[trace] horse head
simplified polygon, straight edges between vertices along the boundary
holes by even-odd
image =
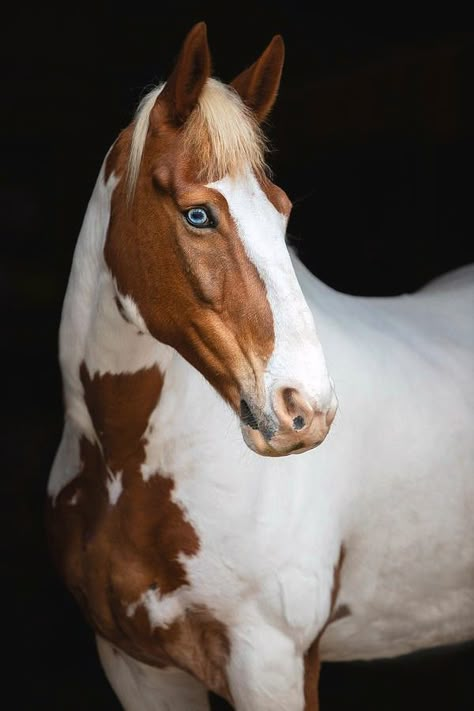
[[[336,412],[336,400],[311,313],[300,289],[285,240],[291,203],[284,191],[271,182],[265,162],[266,141],[261,128],[273,106],[278,91],[284,59],[284,45],[280,36],[275,36],[256,62],[227,85],[211,77],[211,63],[205,24],[200,22],[188,33],[169,79],[143,99],[133,123],[121,133],[108,157],[107,172],[123,175],[114,192],[104,256],[116,284],[118,300],[128,301],[128,317],[162,343],[176,350],[207,379],[238,415],[246,444],[258,454],[273,456],[306,451],[324,440]]]

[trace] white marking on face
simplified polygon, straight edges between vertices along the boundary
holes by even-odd
[[[108,468],[108,477],[106,481],[106,485],[109,497],[109,501],[112,506],[116,504],[123,490],[122,479],[123,472],[119,471],[115,474]]]
[[[333,403],[333,392],[328,375],[322,348],[317,335],[313,318],[297,280],[285,241],[287,218],[277,211],[265,194],[253,174],[248,174],[238,179],[225,178],[208,186],[218,190],[225,198],[248,257],[255,266],[265,286],[274,321],[275,345],[264,374],[267,402],[265,407],[270,407],[270,397],[275,388],[282,386],[302,389],[324,411]]]

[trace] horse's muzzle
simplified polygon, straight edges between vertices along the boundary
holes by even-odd
[[[272,399],[272,411],[267,413],[255,404],[246,399],[241,400],[240,409],[242,434],[245,442],[256,453],[266,456],[281,456],[306,452],[322,443],[328,433],[335,416],[337,408],[337,400],[333,393],[328,407],[319,407],[311,402],[299,389],[287,387],[283,387],[276,390]]]

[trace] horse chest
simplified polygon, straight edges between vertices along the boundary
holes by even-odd
[[[275,471],[271,480],[266,480],[265,472],[243,472],[231,478],[241,486],[217,484],[201,472],[201,487],[196,487],[193,479],[176,485],[176,494],[199,534],[200,550],[196,556],[188,559],[185,564],[191,586],[189,592],[194,602],[214,610],[229,628],[237,629],[251,619],[254,626],[272,623],[303,649],[311,643],[330,615],[335,575],[341,550],[340,540],[333,527],[334,519],[329,523],[319,515],[318,507],[306,495],[306,505],[302,507],[295,476],[290,487],[285,472],[280,479]],[[262,488],[256,492],[249,482],[252,477]],[[316,542],[325,537],[327,542],[323,547]]]
[[[195,595],[183,561],[198,555],[200,544],[198,536],[181,509],[172,499],[173,481],[157,474],[147,483],[140,477],[128,477],[126,471],[122,474],[123,488],[115,499],[102,481],[103,465],[98,449],[86,442],[81,445],[83,468],[79,475],[63,489],[49,510],[49,531],[51,544],[58,568],[96,632],[133,657],[154,667],[177,666],[190,671],[218,693],[228,695],[224,669],[229,650],[226,628]]]
[[[195,649],[203,647],[202,619],[212,618],[213,624],[206,634],[207,643],[221,650],[233,627],[246,623],[249,616],[271,619],[303,648],[310,643],[329,614],[334,565],[330,547],[323,551],[312,549],[313,530],[298,516],[299,525],[295,527],[295,511],[298,507],[276,491],[267,493],[265,504],[249,506],[244,497],[234,497],[223,487],[220,493],[209,484],[211,495],[184,484],[176,484],[172,478],[155,474],[146,481],[136,473],[121,472],[121,490],[110,491],[100,452],[86,441],[82,443],[83,470],[60,494],[51,515],[61,567],[66,580],[98,632],[138,658],[148,663],[161,664],[171,656],[175,660]]]

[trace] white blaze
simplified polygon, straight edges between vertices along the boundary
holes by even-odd
[[[304,392],[322,410],[328,409],[333,403],[333,392],[327,370],[323,351],[317,335],[313,317],[303,295],[295,274],[285,240],[287,218],[277,210],[267,197],[253,174],[249,173],[238,179],[225,178],[208,186],[224,195],[248,257],[255,266],[264,284],[273,317],[275,341],[273,352],[266,367],[265,376],[267,407],[272,393],[278,387],[293,387]]]

